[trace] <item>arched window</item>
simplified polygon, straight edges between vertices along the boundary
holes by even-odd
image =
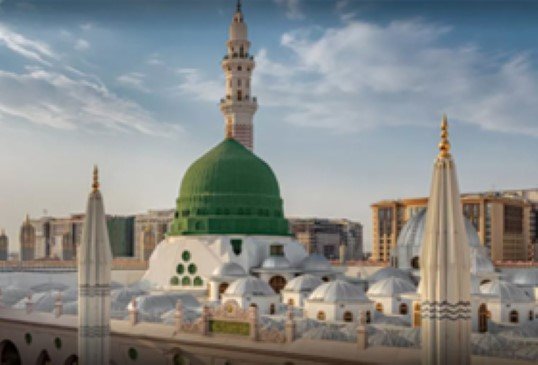
[[[270,306],[270,314],[272,315],[276,313],[276,309],[275,304],[271,303]]]
[[[518,311],[514,310],[512,310],[509,315],[509,319],[511,323],[518,323],[519,321],[519,315]]]
[[[317,320],[321,321],[325,321],[326,317],[325,312],[321,311],[320,310],[317,314]]]
[[[417,302],[414,306],[413,311],[413,327],[420,327],[421,325],[421,305],[418,303]]]
[[[219,299],[220,299],[222,294],[225,293],[225,292],[229,285],[229,283],[225,282],[221,283],[220,282],[219,289]]]
[[[191,281],[189,277],[188,276],[184,276],[186,277],[183,277],[181,283],[182,281],[182,286],[189,286],[191,285]]]
[[[343,315],[343,321],[346,322],[352,322],[353,320],[353,315],[350,311],[346,311]]]
[[[487,332],[488,328],[487,329],[488,322],[487,324],[488,314],[488,310],[486,304],[482,303],[479,307],[478,312],[478,329],[479,333],[483,333]]]
[[[366,323],[371,323],[371,313],[370,311],[366,311]]]
[[[324,276],[323,278],[322,276],[322,281],[325,282],[329,282],[330,280],[330,278],[326,276]]]
[[[78,356],[73,354],[73,355],[70,356],[65,360],[64,365],[77,365],[79,363]]]
[[[242,100],[242,92],[243,91],[239,90],[237,92],[237,100],[240,101]]]
[[[411,262],[411,266],[413,269],[417,269],[417,271],[420,267],[419,262],[419,258],[420,257],[416,256],[412,258]]]
[[[51,364],[51,359],[47,351],[45,350],[43,350],[39,355],[36,364],[39,365],[46,365]]]
[[[193,285],[196,286],[201,286],[203,285],[203,281],[201,277],[200,276],[196,276],[193,281]]]
[[[378,303],[380,302],[376,303],[375,307],[376,311],[383,313],[383,307],[382,303]]]
[[[169,283],[171,284],[169,285],[175,286],[179,285],[179,280],[178,276],[174,276],[172,278],[171,276]]]
[[[402,315],[407,315],[408,313],[408,307],[406,303],[401,303],[399,307],[399,313]]]
[[[534,313],[531,309],[529,312],[529,318],[528,316],[529,321],[533,321],[534,319]]]
[[[269,280],[269,284],[277,294],[284,288],[287,282],[285,278],[279,275],[278,275],[271,277],[271,279]]]
[[[5,340],[0,343],[0,363],[5,364],[3,363],[10,364],[22,364],[20,354],[17,348],[14,343],[8,340]]]

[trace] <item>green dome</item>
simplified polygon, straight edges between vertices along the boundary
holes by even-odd
[[[174,220],[169,234],[174,235],[199,234],[246,234],[269,235],[289,235],[287,220],[284,218],[278,182],[270,166],[234,139],[226,139],[191,165],[183,177]]]

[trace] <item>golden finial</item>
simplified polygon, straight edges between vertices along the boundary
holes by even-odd
[[[231,123],[227,123],[226,126],[226,138],[229,139],[233,138],[233,128]]]
[[[441,140],[438,146],[440,151],[438,157],[442,158],[446,158],[450,157],[450,143],[448,139],[448,123],[446,114],[443,114],[443,116],[441,124]]]
[[[99,176],[98,169],[97,165],[94,165],[93,176],[93,182],[92,187],[94,192],[98,190],[99,188]]]

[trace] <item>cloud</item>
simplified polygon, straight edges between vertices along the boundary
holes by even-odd
[[[300,4],[300,0],[275,0],[278,5],[283,6],[285,7],[286,11],[286,17],[293,20],[303,19],[306,17],[305,16],[301,9]]]
[[[135,72],[119,75],[116,80],[123,85],[139,91],[146,92],[150,91],[145,85],[145,75],[141,73]]]
[[[505,56],[485,53],[473,45],[447,46],[443,44],[444,37],[451,31],[451,27],[414,20],[393,22],[383,26],[366,22],[352,21],[337,28],[323,29],[303,29],[286,33],[281,38],[281,45],[289,51],[285,60],[272,60],[266,50],[261,50],[257,56],[257,67],[254,73],[253,91],[258,95],[261,104],[280,108],[288,122],[303,126],[325,128],[338,132],[354,132],[380,126],[409,125],[436,125],[442,112],[447,112],[449,117],[490,130],[538,135],[538,125],[535,120],[538,110],[538,104],[533,101],[538,92],[538,74],[528,54]]]
[[[36,61],[42,64],[49,65],[52,60],[57,58],[48,45],[44,43],[35,40],[31,40],[19,33],[13,31],[4,25],[0,23],[0,44],[2,44],[12,51],[25,58],[31,60]]]
[[[124,132],[133,131],[151,135],[160,135],[166,133],[161,131],[163,126],[157,124],[150,114],[137,104],[131,101],[119,97],[108,90],[104,85],[85,78],[73,78],[57,72],[35,68],[20,74],[0,71],[0,93],[5,96],[0,100],[0,120],[7,122],[22,121],[39,125],[65,130],[81,129],[94,131],[99,128]]]
[[[217,102],[223,97],[224,89],[225,86],[224,79],[218,81],[213,79],[211,80],[205,79],[203,74],[199,70],[191,68],[181,68],[176,70],[176,74],[180,75],[181,79],[178,89],[181,94],[192,97],[200,101]]]
[[[159,66],[164,65],[164,61],[162,60],[160,55],[158,53],[154,53],[149,56],[146,62],[149,65],[155,66]]]
[[[83,39],[78,39],[75,44],[74,47],[76,50],[81,51],[85,51],[89,49],[90,48],[90,44],[87,40]]]

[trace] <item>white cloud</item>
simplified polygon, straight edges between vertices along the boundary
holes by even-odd
[[[117,81],[125,86],[144,92],[149,92],[149,90],[146,86],[144,81],[145,79],[145,75],[141,73],[135,72],[124,74],[117,77]]]
[[[90,44],[87,40],[83,39],[78,39],[75,43],[74,48],[79,51],[85,51],[89,49],[90,48]]]
[[[300,125],[328,128],[334,131],[357,131],[378,126],[397,125],[437,125],[441,113],[446,111],[450,118],[480,126],[485,129],[538,135],[538,125],[535,120],[538,110],[538,104],[533,101],[538,93],[538,74],[527,55],[518,54],[508,58],[485,53],[476,47],[468,45],[449,47],[443,45],[443,36],[451,31],[449,27],[425,23],[419,20],[393,22],[385,26],[362,22],[353,21],[338,28],[327,29],[322,32],[303,30],[283,34],[281,44],[291,52],[287,61],[272,61],[264,49],[258,54],[253,91],[258,95],[261,104],[281,107],[287,121]]]
[[[277,4],[278,4],[285,7],[286,11],[286,17],[293,20],[302,19],[306,18],[305,17],[304,13],[302,12],[300,4],[300,0],[275,0]]]
[[[34,68],[22,74],[0,71],[0,93],[5,96],[0,100],[0,119],[7,122],[22,121],[64,130],[82,129],[94,131],[98,128],[120,131],[135,131],[146,134],[155,135],[165,134],[149,113],[137,104],[131,101],[119,97],[108,90],[104,85],[85,78],[72,78],[57,72]]]
[[[178,87],[181,94],[194,98],[201,101],[216,102],[223,96],[225,84],[224,79],[214,80],[205,79],[199,70],[191,68],[181,68],[176,70],[176,72],[182,79]]]
[[[146,62],[149,65],[156,66],[160,66],[165,64],[158,53],[152,53],[148,58]]]
[[[44,43],[35,40],[31,40],[21,34],[13,31],[4,25],[0,23],[0,44],[4,44],[7,48],[23,57],[43,64],[50,65],[50,60],[56,59],[56,55],[52,51],[49,46]]]

